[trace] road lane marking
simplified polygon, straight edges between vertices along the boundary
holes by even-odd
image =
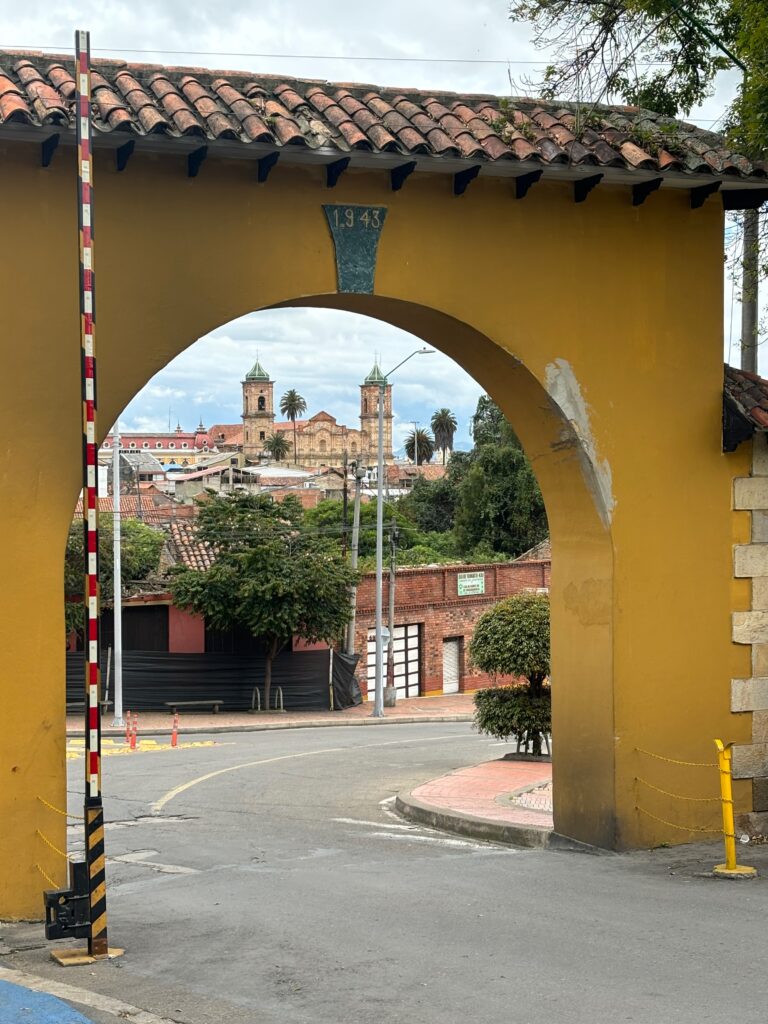
[[[487,849],[488,844],[480,843],[467,840],[457,839],[447,837],[419,834],[411,834],[407,835],[397,832],[376,831],[364,834],[366,838],[381,838],[414,842],[431,843],[445,846],[478,849]]]
[[[467,736],[459,733],[435,737],[402,739],[372,744],[359,744],[346,747],[326,748],[315,751],[307,751],[258,760],[228,767],[211,772],[191,780],[168,791],[150,806],[151,812],[156,815],[172,800],[189,789],[213,778],[232,772],[252,767],[295,759],[317,756],[330,753],[363,750],[410,743],[421,743],[460,739],[466,742]]]
[[[121,855],[112,856],[107,858],[108,863],[115,862],[134,865],[142,867],[147,867],[161,873],[176,874],[193,874],[200,873],[198,869],[176,865],[166,864],[147,860],[146,858],[152,856],[157,855],[158,850],[143,850]]]
[[[331,818],[332,822],[337,823],[384,829],[398,829],[406,831],[413,831],[419,827],[415,825],[395,824],[388,822],[379,822],[342,817]]]
[[[25,972],[0,966],[0,979],[32,991],[41,992],[109,1014],[130,1024],[179,1024],[178,1020],[162,1017],[141,1008],[101,994],[67,984],[29,974]]]

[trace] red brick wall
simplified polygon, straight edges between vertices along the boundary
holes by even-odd
[[[472,566],[446,566],[398,570],[396,586],[396,626],[418,622],[421,626],[421,693],[442,692],[442,671],[443,639],[463,637],[463,654],[459,687],[463,693],[489,684],[488,676],[470,667],[468,656],[469,644],[476,621],[485,610],[501,599],[524,591],[549,587],[551,563],[547,560]],[[366,693],[366,655],[368,630],[375,625],[375,574],[366,574],[358,589],[356,632],[356,649],[362,653],[359,674],[362,691]],[[458,573],[481,572],[485,573],[485,595],[458,597]],[[386,621],[388,602],[388,574],[384,576],[384,612]]]

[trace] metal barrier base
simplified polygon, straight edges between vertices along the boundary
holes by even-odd
[[[743,865],[737,865],[732,868],[728,868],[724,863],[713,867],[713,874],[718,877],[728,878],[737,880],[757,877],[757,872],[754,867]]]
[[[124,954],[124,949],[110,947],[107,956],[94,956],[88,953],[87,948],[64,949],[52,950],[50,954],[52,959],[62,967],[90,965],[100,960],[106,960],[115,958]]]

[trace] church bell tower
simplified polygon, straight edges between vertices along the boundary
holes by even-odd
[[[264,452],[264,442],[272,431],[275,419],[273,390],[274,384],[258,360],[242,382],[243,400],[243,453],[246,459],[256,459]]]
[[[383,430],[385,463],[393,462],[392,437],[393,418],[392,409],[392,386],[387,381],[377,361],[361,386],[361,411],[360,415],[362,439],[361,448],[361,455],[370,465],[377,461],[378,445],[378,403],[383,383],[384,401],[384,419]]]

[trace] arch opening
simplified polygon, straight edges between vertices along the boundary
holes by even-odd
[[[347,311],[389,324],[414,337],[415,346],[422,342],[444,353],[462,367],[498,405],[520,439],[541,488],[549,520],[553,556],[552,595],[552,653],[555,804],[555,829],[564,835],[604,847],[615,847],[614,786],[613,717],[611,614],[612,562],[610,528],[612,508],[610,472],[600,463],[589,431],[589,416],[578,383],[566,364],[552,362],[542,383],[519,357],[471,326],[428,306],[383,297],[334,294],[298,297],[260,308],[267,310],[309,308]],[[144,380],[133,380],[119,394],[111,393],[111,401],[122,408],[161,367],[155,364],[144,368]],[[164,347],[164,365],[195,342],[178,335]],[[328,443],[323,436],[317,443],[318,462],[325,463]],[[251,311],[247,309],[224,322],[229,323]],[[364,414],[367,397],[362,397],[360,409]],[[258,396],[258,411],[266,402]]]

